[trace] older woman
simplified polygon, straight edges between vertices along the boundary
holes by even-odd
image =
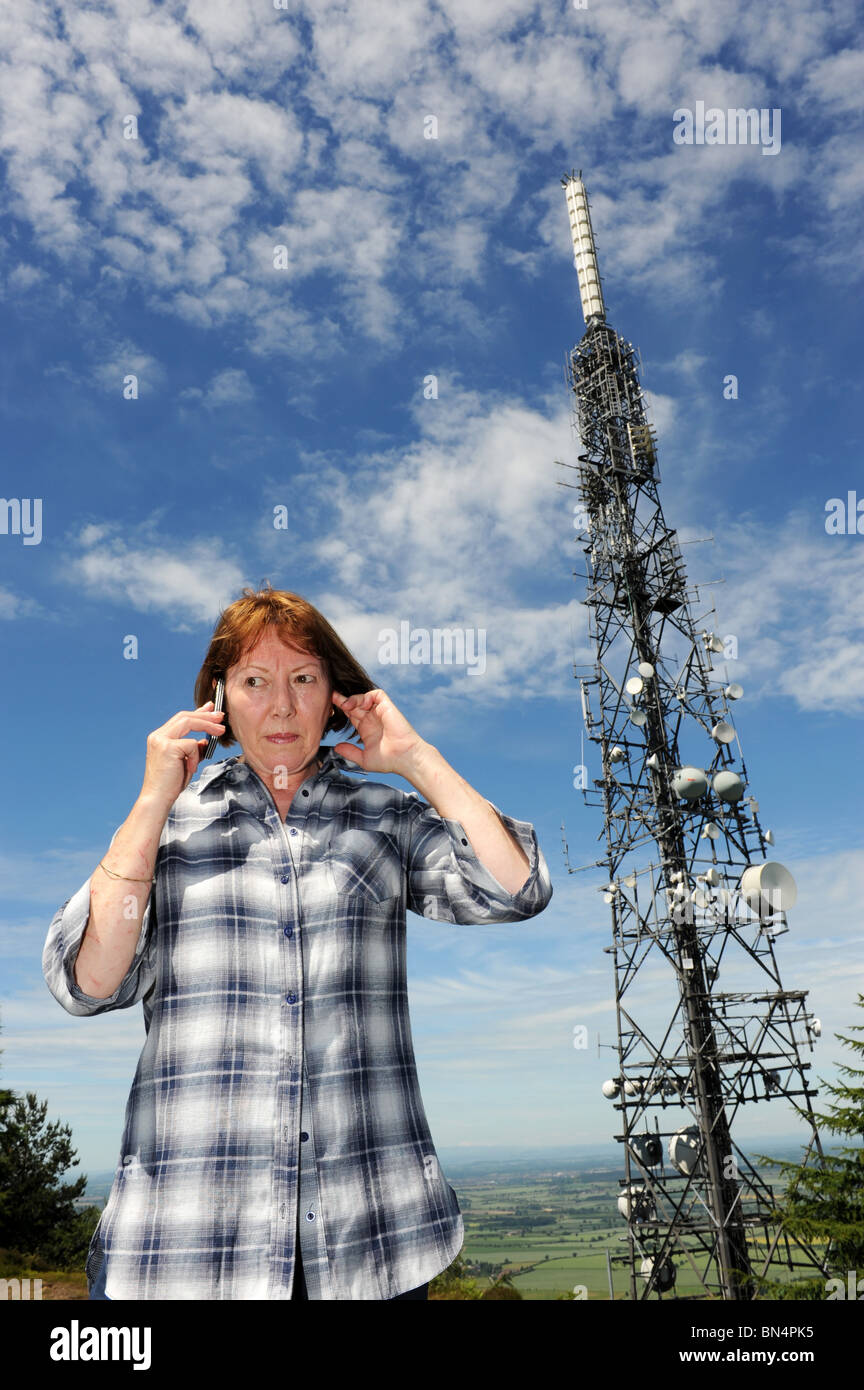
[[[552,898],[548,870],[531,823],[512,819],[480,795],[415,730],[361,668],[321,613],[294,593],[249,589],[221,615],[196,684],[197,709],[179,712],[149,735],[142,790],[98,867],[52,919],[42,961],[49,989],[69,1013],[90,1016],[142,1002],[146,1035],[127,1106],[120,1162],[87,1259],[91,1296],[115,1299],[392,1299],[425,1297],[429,1279],[449,1265],[463,1244],[462,1214],[433,1148],[416,1075],[406,989],[406,909],[436,920],[472,924],[520,921],[537,915]],[[190,786],[206,744],[192,730],[241,744],[242,754],[206,767]],[[410,793],[348,773],[398,773],[416,789]],[[362,743],[322,744],[333,729],[353,729]],[[208,699],[220,675],[225,681],[225,715]]]

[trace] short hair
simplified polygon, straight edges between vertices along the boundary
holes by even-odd
[[[222,610],[194,686],[194,700],[196,709],[213,697],[213,681],[224,676],[229,668],[237,663],[243,653],[256,645],[268,628],[274,628],[281,641],[296,646],[322,662],[330,687],[348,696],[377,688],[365,670],[357,661],[324,616],[302,596],[289,591],[273,589],[268,580],[258,591],[249,586],[243,589],[242,596]],[[338,707],[325,726],[324,732],[357,731]],[[218,741],[226,747],[236,742],[226,708],[225,731]]]

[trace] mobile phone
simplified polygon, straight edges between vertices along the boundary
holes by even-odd
[[[214,699],[214,712],[219,712],[223,710],[224,704],[224,680],[220,677],[217,682]],[[215,752],[220,735],[213,734],[209,739],[201,760],[211,758]]]

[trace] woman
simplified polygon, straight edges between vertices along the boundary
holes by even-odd
[[[428,1281],[449,1265],[463,1244],[463,1218],[432,1145],[416,1074],[406,989],[405,912],[465,925],[533,918],[552,898],[548,870],[531,825],[504,815],[464,781],[369,679],[320,612],[296,594],[269,589],[245,592],[222,613],[196,682],[196,710],[179,712],[149,736],[142,791],[92,876],[52,919],[42,961],[49,989],[69,1013],[89,1016],[142,1002],[147,1035],[128,1100],[120,1162],[87,1259],[91,1296],[115,1299],[389,1299],[425,1297]],[[208,740],[188,737],[193,729],[242,746],[242,754],[206,767],[190,786]],[[410,793],[348,773],[398,773],[412,785]],[[321,743],[333,729],[355,731],[363,745]],[[209,699],[220,675],[225,681],[225,715]]]

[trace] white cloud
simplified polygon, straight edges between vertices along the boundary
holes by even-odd
[[[571,149],[574,129],[603,176],[588,172],[606,273],[688,301],[703,296],[714,266],[702,235],[719,209],[729,216],[733,179],[798,200],[815,215],[819,195],[851,217],[862,196],[864,162],[830,119],[844,113],[862,58],[856,50],[831,53],[843,17],[796,1],[771,0],[755,14],[742,1],[722,8],[630,0],[626,7],[540,9],[528,0],[433,5],[430,0],[329,0],[284,11],[203,0],[181,7],[109,0],[98,11],[63,3],[58,12],[21,0],[8,17],[0,96],[0,120],[11,212],[29,225],[44,251],[77,275],[97,268],[106,293],[138,285],[156,309],[208,328],[232,320],[243,327],[252,351],[286,351],[299,360],[331,355],[337,331],[356,328],[385,344],[407,338],[420,314],[452,321],[459,311],[447,291],[482,277],[500,253],[517,265],[521,254],[506,247],[515,221],[533,247],[539,239],[569,254],[561,193],[538,178],[537,150]],[[675,148],[671,144],[672,110],[683,101],[788,107],[794,78],[803,71],[819,126],[810,125],[809,143],[767,160],[751,147]],[[849,278],[856,273],[845,222],[836,236],[821,226],[807,253]],[[327,323],[302,304],[307,280],[324,272],[339,286]],[[282,238],[290,248],[290,270],[274,280],[271,248]],[[438,140],[424,140],[424,117],[438,117]],[[138,117],[138,139],[124,139],[123,119]],[[535,269],[526,248],[524,274]]]
[[[829,536],[812,524],[825,518],[792,513],[771,522],[715,518],[716,533],[722,536],[722,549],[712,557],[713,566],[720,562],[725,583],[717,600],[720,631],[738,638],[739,657],[727,665],[732,680],[739,677],[746,686],[748,700],[785,694],[803,711],[833,711],[855,714],[864,709],[864,613],[860,597],[864,587],[864,548],[855,536]]]
[[[130,606],[138,612],[159,612],[171,628],[187,631],[190,624],[213,623],[221,607],[235,598],[246,579],[238,563],[226,553],[221,540],[185,539],[179,544],[160,542],[153,537],[154,523],[127,533],[116,524],[84,528],[66,557],[64,568],[66,582],[79,587],[90,598]]]
[[[42,615],[41,605],[35,600],[15,593],[7,588],[0,588],[0,620],[17,620]]]
[[[180,393],[181,399],[199,403],[207,410],[246,404],[254,399],[255,391],[245,370],[229,368],[215,374],[205,389],[190,387]]]

